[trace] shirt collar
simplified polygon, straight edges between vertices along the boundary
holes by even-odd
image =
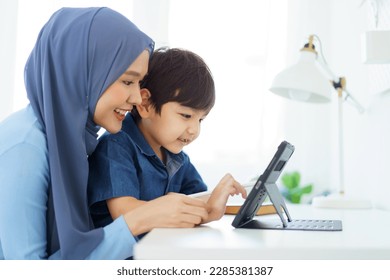
[[[124,121],[123,120],[122,130],[130,136],[134,143],[135,143],[142,153],[148,156],[153,156],[157,155],[155,153],[141,132],[136,123],[131,113],[128,113]]]

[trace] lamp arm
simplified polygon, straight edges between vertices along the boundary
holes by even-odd
[[[326,61],[322,52],[322,47],[321,42],[318,37],[319,36],[315,36],[317,40],[318,40],[320,44],[320,48],[321,52],[320,51],[322,61],[317,60],[319,61],[318,62],[331,78],[333,80],[331,81],[336,90],[339,88],[334,85],[340,85],[341,83],[341,87],[346,94],[344,101],[348,102],[351,105],[360,113],[364,113],[365,109],[364,108],[351,94],[347,89],[345,86],[345,78],[341,78],[335,75],[331,69],[329,67]],[[340,79],[344,79],[343,83]]]
[[[345,96],[344,100],[357,109],[360,114],[364,113],[365,110],[363,106],[351,95],[347,89],[344,89],[344,92],[346,92],[346,96]]]

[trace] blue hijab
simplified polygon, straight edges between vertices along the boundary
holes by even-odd
[[[145,48],[152,54],[154,42],[125,17],[109,8],[63,8],[55,13],[41,30],[35,46],[30,55],[25,67],[25,83],[28,97],[35,113],[46,134],[49,154],[50,180],[48,210],[48,253],[51,254],[60,250],[62,259],[85,259],[103,238],[103,229],[94,229],[90,218],[87,200],[88,163],[87,156],[94,151],[97,144],[97,132],[99,128],[93,123],[93,116],[98,99],[109,86],[120,77]]]

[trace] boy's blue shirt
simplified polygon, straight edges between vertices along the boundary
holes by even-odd
[[[207,190],[207,187],[196,169],[192,164],[187,154],[183,152],[175,154],[165,150],[167,158],[166,165],[159,159],[137,126],[131,114],[128,114],[123,123],[122,130],[116,134],[104,134],[101,138],[98,146],[92,156],[89,157],[90,170],[88,191],[89,203],[92,216],[96,226],[102,226],[106,225],[112,221],[106,203],[107,199],[118,197],[129,196],[142,200],[147,201],[160,197],[170,192],[187,194],[191,194]]]

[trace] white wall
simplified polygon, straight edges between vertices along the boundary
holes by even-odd
[[[390,184],[388,180],[389,166],[387,159],[390,155],[390,148],[389,144],[390,136],[389,122],[390,116],[390,93],[380,94],[373,92],[373,80],[369,78],[372,71],[369,65],[362,64],[361,57],[361,34],[365,31],[372,29],[372,23],[373,19],[370,12],[370,1],[350,0],[318,0],[314,1],[306,0],[291,0],[289,10],[289,29],[288,59],[287,64],[293,63],[294,59],[298,57],[298,50],[309,34],[317,34],[321,39],[324,53],[329,65],[336,75],[345,76],[347,80],[347,87],[366,109],[364,115],[359,115],[353,107],[345,103],[344,110],[344,143],[345,165],[345,184],[347,193],[354,195],[370,197],[377,207],[390,209]],[[337,101],[335,97],[332,104],[319,105],[291,102],[286,107],[286,135],[297,147],[295,164],[301,169],[305,180],[312,182],[320,189],[337,189],[338,183]],[[375,2],[385,2],[380,0]]]
[[[152,38],[155,42],[155,48],[163,47],[169,45],[169,32],[168,28],[169,22],[169,14],[170,0],[133,0],[133,7],[134,11],[133,16],[131,19],[138,27]]]

